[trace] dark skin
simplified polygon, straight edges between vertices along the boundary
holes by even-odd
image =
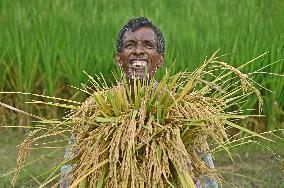
[[[155,32],[151,28],[147,27],[142,27],[133,32],[129,31],[125,32],[123,43],[123,49],[121,53],[116,53],[116,62],[122,69],[126,75],[130,82],[130,85],[133,86],[134,77],[142,79],[150,80],[154,75],[158,68],[162,67],[164,60],[164,54],[160,54],[157,50],[157,38]]]

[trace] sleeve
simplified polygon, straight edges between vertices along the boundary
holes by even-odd
[[[66,164],[61,167],[61,168],[60,188],[67,188],[70,184],[71,174],[73,167],[71,164]],[[64,158],[66,161],[71,160],[75,157],[75,153],[72,152],[71,149],[73,146],[75,141],[75,137],[76,136],[72,135],[69,140],[68,145],[65,151]]]
[[[80,110],[76,111],[73,115],[72,113],[72,117],[77,117],[84,118],[90,114],[91,114],[94,116],[96,116],[97,115],[92,112],[95,107],[96,109],[96,104],[94,101],[93,97],[92,96],[87,99],[84,102],[80,108]],[[61,167],[61,169],[60,188],[66,188],[70,185],[72,176],[72,171],[74,168],[76,164],[66,164]],[[72,134],[69,140],[68,145],[65,151],[64,158],[65,161],[67,161],[71,160],[75,158],[77,154],[76,151],[72,151],[72,149],[74,146],[76,139],[75,135],[73,134]]]
[[[196,183],[196,187],[199,188],[218,188],[218,185],[215,179],[210,178],[206,176],[203,176],[202,179],[204,181],[197,180]],[[202,159],[209,168],[214,169],[215,169],[214,163],[213,160],[212,156],[209,152],[209,154],[205,154],[202,158]]]

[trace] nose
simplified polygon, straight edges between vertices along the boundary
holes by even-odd
[[[143,46],[139,44],[138,44],[133,53],[135,56],[139,57],[143,57],[145,55],[145,51]]]

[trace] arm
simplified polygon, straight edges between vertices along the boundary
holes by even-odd
[[[204,182],[202,182],[199,180],[197,180],[196,185],[197,188],[218,188],[218,185],[215,179],[210,178],[206,176],[203,176],[202,179]],[[214,170],[215,168],[212,156],[209,152],[208,154],[205,154],[202,158],[202,159],[205,163],[210,169]]]
[[[61,167],[61,168],[60,188],[67,188],[70,184],[71,174],[73,167],[71,164],[66,164]],[[71,148],[73,147],[75,140],[75,139],[74,135],[72,135],[69,140],[68,145],[65,152],[64,157],[64,159],[68,161],[68,160],[72,160],[75,156],[75,154],[71,152]]]

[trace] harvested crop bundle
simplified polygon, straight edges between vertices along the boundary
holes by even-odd
[[[42,120],[48,128],[33,131],[22,144],[15,176],[21,168],[26,155],[26,151],[30,145],[43,138],[63,135],[68,132],[72,134],[74,138],[70,150],[69,155],[58,167],[53,169],[50,178],[43,183],[46,184],[59,176],[58,169],[66,163],[72,166],[71,172],[65,177],[69,179],[73,188],[79,185],[83,187],[195,187],[196,180],[202,180],[203,175],[222,182],[217,171],[211,168],[202,160],[202,156],[211,152],[215,148],[228,150],[230,143],[226,131],[226,126],[234,127],[256,136],[263,137],[238,125],[236,120],[243,119],[249,116],[233,107],[246,102],[248,96],[255,94],[259,99],[261,105],[262,101],[258,91],[249,80],[249,78],[238,69],[221,62],[213,56],[193,72],[182,72],[172,76],[166,73],[159,83],[154,80],[147,81],[136,79],[133,88],[129,86],[127,79],[123,75],[121,80],[117,82],[116,86],[108,87],[102,82],[98,82],[90,76],[90,80],[96,90],[81,106],[64,105],[73,109],[69,115],[60,121],[53,121]]]

